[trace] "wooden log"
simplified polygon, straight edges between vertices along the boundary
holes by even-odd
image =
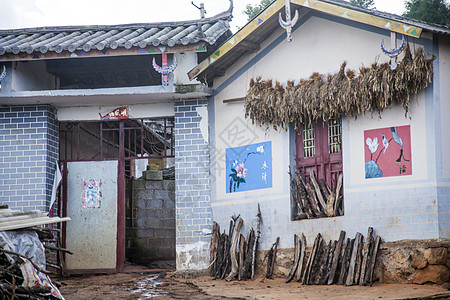
[[[243,279],[247,279],[251,277],[252,259],[252,254],[253,248],[255,241],[255,233],[253,228],[251,228],[247,238],[247,249],[244,262],[244,270]]]
[[[327,198],[327,203],[326,212],[328,217],[333,217],[335,215],[334,212],[334,207],[335,195],[335,191],[331,192]]]
[[[306,192],[305,184],[300,174],[298,174],[296,179],[297,183],[297,191],[302,205],[303,211],[306,214],[307,218],[313,218],[316,216],[315,215],[312,209],[312,206],[309,200],[307,190]]]
[[[340,203],[342,199],[341,194],[340,196],[343,183],[343,177],[341,173],[338,178],[338,184],[337,182],[335,197],[336,197],[334,203],[334,216],[342,215],[340,212]]]
[[[306,246],[307,246],[306,242],[306,238],[302,232],[302,235],[300,243],[301,248],[300,251],[299,265],[298,265],[296,273],[296,280],[298,283],[301,279],[305,268],[306,256]]]
[[[303,277],[302,284],[309,284],[310,282],[311,275],[314,261],[320,244],[321,244],[322,240],[321,234],[319,233],[315,239],[315,241],[309,257],[308,260],[305,270],[305,273]]]
[[[243,222],[242,218],[238,218],[237,223],[237,225],[235,220],[235,224],[234,229],[231,241],[230,251],[231,271],[227,278],[226,277],[226,281],[230,281],[235,278],[238,273],[239,269],[238,268],[238,260],[236,255],[240,234],[240,232]]]
[[[300,239],[298,235],[294,234],[294,258],[293,265],[287,277],[285,282],[288,283],[293,279],[299,263],[301,246],[300,245]]]
[[[373,248],[373,253],[371,257],[370,263],[368,271],[369,279],[367,283],[370,284],[371,287],[373,283],[373,274],[376,262],[376,260],[379,248],[381,241],[381,239],[379,235],[377,235],[375,241]]]
[[[251,274],[251,279],[254,279],[255,271],[256,253],[259,240],[261,233],[261,221],[262,217],[259,203],[258,204],[257,223],[257,230],[255,240],[252,251],[252,255]]]
[[[297,185],[297,181],[295,177],[294,179],[290,170],[288,171],[290,178],[291,193],[294,204],[296,208],[295,217],[294,215],[295,220],[308,218],[307,214],[305,213],[303,208],[302,205],[299,193],[299,189]]]
[[[358,285],[361,271],[362,259],[362,252],[364,236],[362,236],[361,241],[357,250],[357,257],[355,275],[354,282],[352,282],[356,285]]]
[[[317,199],[315,190],[314,189],[311,184],[307,183],[306,182],[305,188],[307,192],[309,201],[314,212],[314,213],[317,217],[321,217],[326,215],[322,209],[321,208]]]
[[[323,247],[323,239],[321,238],[317,248],[316,254],[313,261],[311,271],[309,280],[309,284],[318,284],[317,280],[319,275],[320,265],[324,250]]]
[[[335,279],[336,277],[336,272],[339,264],[339,260],[341,255],[342,248],[344,240],[346,234],[345,231],[341,231],[340,234],[339,239],[336,246],[332,263],[330,271],[330,274],[328,278],[328,285],[330,285],[337,281]]]
[[[347,238],[347,242],[346,245],[342,259],[341,266],[341,270],[339,278],[337,284],[342,285],[344,284],[348,271],[349,261],[350,256],[352,247],[354,242],[354,239]]]
[[[318,183],[315,177],[315,174],[313,170],[310,170],[310,178],[315,190],[317,195],[317,199],[318,199],[320,204],[324,212],[326,209],[326,204],[322,194]]]
[[[325,200],[330,195],[331,191],[327,184],[326,183],[323,179],[320,179],[318,183],[319,183],[319,186],[323,196],[324,196]]]
[[[320,262],[319,269],[319,271],[316,281],[316,285],[323,284],[324,279],[325,279],[327,268],[328,257],[330,253],[332,243],[331,240],[330,240],[328,245],[326,247],[322,258]]]
[[[358,253],[359,249],[360,249],[360,245],[362,241],[362,234],[358,232],[357,232],[354,240],[353,247],[350,257],[350,261],[349,266],[347,278],[345,283],[348,287],[349,286],[353,285],[355,278],[355,272]]]
[[[265,277],[271,279],[273,278],[273,274],[275,262],[276,260],[277,248],[279,241],[279,239],[281,238],[277,237],[276,241],[272,246],[267,255],[268,256],[267,267],[267,271]]]
[[[245,239],[244,235],[240,234],[239,247],[239,263],[238,280],[240,281],[243,279],[244,271],[245,250]]]
[[[320,284],[328,284],[328,282],[331,270],[333,260],[336,247],[337,243],[337,241],[333,241],[332,243],[332,247],[329,254],[328,259],[326,272],[325,277],[322,283]]]
[[[72,255],[74,254],[69,250],[64,248],[58,247],[54,247],[49,245],[43,244],[44,248],[55,251],[59,251]]]
[[[215,222],[213,222],[213,230],[211,239],[210,250],[210,267],[209,271],[211,276],[215,276],[216,266],[217,254],[219,239],[220,241],[220,229],[219,225]]]
[[[363,249],[362,256],[361,272],[360,275],[359,285],[365,285],[366,283],[366,277],[367,265],[368,267],[370,260],[370,256],[369,258],[371,246],[373,243],[373,228],[369,226],[368,231],[368,235]]]
[[[215,272],[214,279],[220,278],[222,273],[222,270],[225,258],[224,256],[226,249],[225,251],[226,245],[226,236],[225,231],[224,233],[220,235],[220,238],[218,244],[217,251],[217,255],[215,267]]]

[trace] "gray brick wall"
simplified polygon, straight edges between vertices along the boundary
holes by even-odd
[[[58,155],[58,135],[59,131],[56,119],[56,110],[52,106],[44,105],[42,106],[16,106],[0,107],[0,203],[5,204],[14,209],[29,210],[37,209],[48,212],[55,168]]]
[[[197,107],[207,107],[207,100],[181,100],[175,102],[175,171],[176,215],[177,229],[176,233],[177,253],[177,270],[192,269],[202,269],[202,262],[208,261],[201,257],[207,249],[211,236],[204,234],[212,229],[212,213],[210,203],[209,149],[208,141],[205,140],[200,130],[200,124],[201,118],[196,111]],[[191,265],[186,265],[184,259],[187,251],[191,251],[195,249],[193,252],[188,254],[190,258]]]
[[[134,228],[128,223],[127,230],[127,257],[131,258],[133,262],[147,264],[156,259],[175,259],[175,209],[174,180],[146,180],[146,176],[133,181],[134,196],[133,203]]]

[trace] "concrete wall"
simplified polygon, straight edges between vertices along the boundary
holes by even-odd
[[[59,131],[56,119],[56,112],[53,107],[45,105],[43,106],[26,106],[0,107],[0,203],[8,205],[14,209],[30,210],[37,209],[48,212],[54,175],[58,153],[58,141]]]
[[[210,264],[203,258],[209,257],[209,234],[212,228],[212,214],[209,195],[210,191],[208,125],[207,100],[182,100],[175,103],[175,142],[176,148],[175,157],[176,229],[177,271],[190,270],[203,270]]]
[[[147,175],[133,181],[133,193],[134,227],[127,226],[126,230],[127,250],[127,257],[131,258],[133,262],[146,264],[156,259],[175,259],[175,185],[174,180],[152,179],[147,179]],[[150,172],[163,172],[161,171],[147,171],[143,174]]]
[[[448,208],[447,191],[440,188],[437,173],[440,144],[436,142],[440,128],[435,124],[436,116],[443,111],[436,103],[438,94],[449,94],[436,85],[441,81],[443,58],[443,45],[437,51],[430,34],[425,34],[419,39],[410,39],[411,48],[424,47],[427,53],[437,55],[433,84],[412,98],[410,112],[406,119],[403,108],[397,107],[384,111],[381,115],[368,113],[354,118],[344,118],[342,124],[344,183],[344,216],[339,217],[291,221],[291,208],[288,169],[294,155],[293,132],[252,125],[251,120],[245,119],[243,102],[223,103],[223,100],[245,96],[251,78],[273,79],[285,83],[289,80],[307,79],[313,72],[333,74],[337,72],[343,61],[347,61],[347,68],[357,70],[362,65],[369,66],[375,61],[386,62],[390,59],[380,51],[381,40],[389,41],[389,31],[317,13],[308,13],[299,20],[291,43],[286,43],[285,32],[280,28],[263,43],[259,52],[246,55],[226,70],[225,76],[216,78],[214,82],[215,94],[210,103],[211,143],[211,172],[212,176],[211,199],[214,220],[218,222],[223,230],[228,228],[228,223],[232,214],[241,214],[244,220],[243,232],[256,225],[257,204],[261,204],[262,218],[262,249],[268,249],[278,236],[281,237],[279,248],[293,248],[293,234],[304,232],[310,245],[318,233],[322,234],[325,240],[338,238],[340,230],[346,230],[348,236],[354,236],[356,232],[366,233],[368,225],[387,242],[405,239],[435,239],[448,237]],[[411,131],[413,174],[409,176],[365,179],[364,172],[364,130],[403,125],[410,125]],[[273,188],[226,194],[225,184],[228,176],[225,172],[225,149],[265,141],[272,141]]]

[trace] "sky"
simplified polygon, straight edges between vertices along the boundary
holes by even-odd
[[[151,23],[158,22],[191,20],[200,18],[200,12],[195,6],[191,4],[191,0],[85,0],[0,0],[0,29],[11,29],[37,27],[52,26],[109,25],[136,23]],[[237,28],[246,25],[246,17],[242,12],[247,4],[253,5],[259,3],[259,0],[234,0],[233,20],[231,24],[231,30],[235,33]],[[206,17],[211,17],[228,9],[230,0],[193,0],[198,7],[202,1],[206,9]],[[398,14],[402,14],[404,10],[404,0],[374,0],[377,10]]]

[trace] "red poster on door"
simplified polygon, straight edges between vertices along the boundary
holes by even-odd
[[[372,178],[394,176],[412,175],[411,145],[410,126],[408,126],[389,127],[364,131],[365,153],[365,178]]]

